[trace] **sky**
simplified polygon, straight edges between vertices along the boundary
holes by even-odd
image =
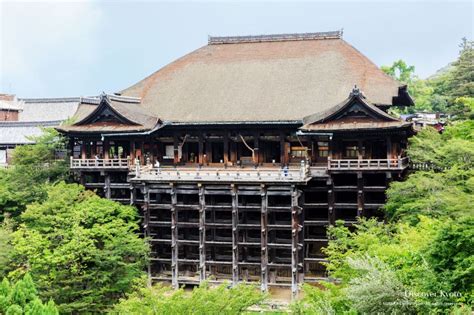
[[[230,1],[209,2],[197,1],[79,1],[22,1],[0,0],[0,93],[10,93],[22,97],[59,97],[96,95],[104,91],[110,93],[119,91],[135,83],[176,59],[206,44],[209,36],[270,34],[327,31],[344,29],[344,39],[355,47],[379,66],[391,64],[395,60],[402,59],[415,66],[417,75],[424,79],[457,58],[462,37],[473,40],[474,22],[474,1],[333,1],[280,2]]]

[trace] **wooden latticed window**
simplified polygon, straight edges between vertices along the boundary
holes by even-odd
[[[329,142],[325,141],[319,141],[317,142],[318,148],[318,157],[328,157],[329,151]]]
[[[345,145],[344,156],[346,158],[352,158],[357,159],[358,157],[358,147],[357,143],[348,143]]]

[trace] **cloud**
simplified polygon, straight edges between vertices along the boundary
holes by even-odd
[[[67,64],[72,68],[85,67],[93,63],[97,55],[94,49],[99,39],[97,31],[100,25],[102,12],[96,3],[88,1],[77,1],[73,2],[61,1],[35,1],[31,2],[13,1],[7,1],[0,4],[0,92],[16,92],[15,86],[28,86],[31,91],[40,91],[45,83],[44,78],[53,74],[50,72],[58,72],[58,77],[64,76],[68,71]]]

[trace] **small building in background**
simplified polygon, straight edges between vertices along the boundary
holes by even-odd
[[[30,137],[39,136],[42,132],[42,128],[47,127],[56,127],[75,113],[81,97],[61,98],[18,98],[14,95],[8,94],[0,94],[0,167],[4,167],[8,165],[12,155],[12,150],[18,145],[32,144],[34,142]]]

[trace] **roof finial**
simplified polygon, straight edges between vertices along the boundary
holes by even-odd
[[[356,86],[358,85],[354,85],[354,87],[351,92],[350,95],[351,96],[359,96],[361,94],[360,89]]]
[[[108,98],[107,92],[106,94],[103,90],[101,94],[100,92],[100,100],[101,104],[103,102],[108,102],[109,100],[109,96]]]

